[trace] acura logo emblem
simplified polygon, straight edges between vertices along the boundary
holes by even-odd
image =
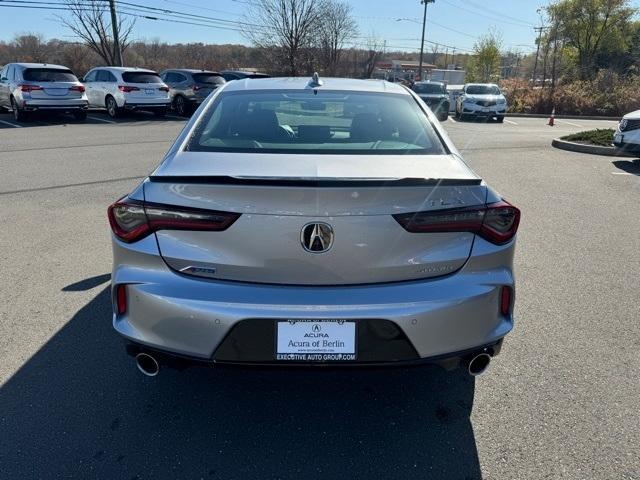
[[[304,226],[301,232],[301,244],[306,251],[313,253],[322,253],[328,251],[332,246],[334,234],[331,226],[325,223],[310,223]]]

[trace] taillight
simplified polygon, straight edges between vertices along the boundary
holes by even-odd
[[[169,87],[165,86],[161,86],[163,87],[159,87],[159,91],[169,92]]]
[[[138,91],[141,90],[137,87],[133,86],[119,85],[118,88],[121,92],[125,93],[129,93],[134,91]]]
[[[511,240],[517,232],[520,218],[520,212],[518,208],[503,200],[482,207],[442,210],[392,215],[407,231],[416,233],[433,232],[470,232],[475,233],[495,244],[504,244]]]
[[[108,217],[113,232],[120,240],[129,243],[137,241],[156,231],[165,230],[223,231],[230,227],[241,215],[236,213],[224,212],[133,201],[126,197],[111,205],[108,209]]]
[[[127,309],[127,292],[126,285],[120,284],[116,286],[116,300],[117,314],[122,315],[126,313]]]
[[[43,87],[36,85],[28,85],[24,84],[19,86],[21,91],[24,92],[30,92],[34,91],[43,90]]]
[[[76,85],[69,88],[71,89],[69,90],[73,91],[77,91],[81,93],[85,92],[85,87],[82,85]]]
[[[502,314],[506,316],[510,315],[511,310],[512,296],[512,289],[504,285],[501,290],[500,305],[500,310]]]

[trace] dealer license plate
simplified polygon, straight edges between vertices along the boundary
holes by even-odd
[[[156,92],[152,89],[145,89],[145,93],[148,95],[152,95]]]
[[[619,144],[623,142],[623,135],[619,133],[614,135],[614,143],[615,143]]]
[[[351,361],[356,360],[356,321],[338,320],[309,320],[295,320],[277,321],[276,332],[276,360],[291,361],[318,361],[322,362],[339,361]]]
[[[488,112],[490,111],[489,108],[482,108],[482,112]]]

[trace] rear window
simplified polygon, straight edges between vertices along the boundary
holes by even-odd
[[[491,85],[471,85],[466,87],[465,93],[472,95],[498,95],[501,93],[497,86]]]
[[[78,80],[76,76],[70,70],[66,69],[40,68],[29,68],[24,70],[23,77],[25,81],[48,82],[77,82]]]
[[[220,95],[212,106],[205,111],[185,149],[193,151],[227,151],[267,153],[362,154],[439,154],[444,152],[443,146],[428,119],[412,97],[398,94],[320,91],[315,96],[312,91],[228,92]]]
[[[142,72],[125,72],[121,75],[124,81],[130,83],[162,83],[162,79],[156,73]]]
[[[195,82],[209,84],[219,85],[225,83],[225,79],[220,75],[216,74],[204,73],[197,73],[192,75]]]
[[[414,91],[419,94],[442,94],[446,93],[446,88],[443,84],[429,83],[422,84],[416,83],[413,87]]]

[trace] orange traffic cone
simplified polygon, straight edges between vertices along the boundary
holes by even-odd
[[[551,115],[549,119],[548,124],[550,126],[554,126],[555,122],[555,108],[553,108],[552,111]]]

